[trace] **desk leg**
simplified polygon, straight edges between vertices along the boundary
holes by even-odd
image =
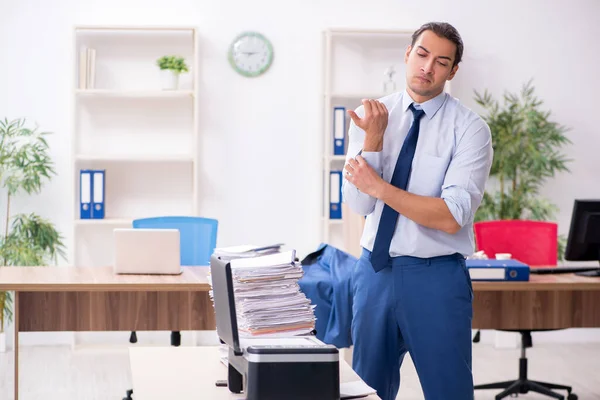
[[[13,313],[14,335],[14,396],[14,400],[18,400],[19,388],[19,364],[18,360],[19,344],[19,292],[15,292],[13,302]]]

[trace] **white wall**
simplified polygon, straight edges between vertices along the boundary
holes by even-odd
[[[464,59],[453,86],[453,94],[474,108],[473,89],[488,89],[499,96],[506,89],[514,91],[533,76],[538,93],[558,121],[572,128],[569,136],[574,143],[567,153],[573,159],[571,175],[561,175],[545,187],[543,193],[560,206],[559,231],[567,233],[573,198],[600,197],[598,182],[600,137],[597,127],[597,98],[600,86],[596,71],[600,61],[598,50],[600,3],[596,0],[515,1],[483,2],[478,0],[413,2],[393,0],[281,1],[270,0],[240,1],[42,0],[0,1],[0,118],[25,116],[38,122],[43,129],[55,132],[50,143],[58,174],[39,196],[14,200],[14,210],[35,211],[53,220],[70,241],[71,229],[70,167],[72,51],[72,25],[77,24],[181,24],[198,26],[200,34],[200,114],[201,214],[220,219],[219,245],[281,241],[295,247],[302,257],[320,243],[320,176],[322,59],[321,32],[325,27],[415,28],[427,20],[447,20],[460,30],[466,47]],[[235,74],[225,59],[229,43],[240,31],[260,30],[274,42],[275,60],[271,70],[261,79],[245,79]],[[5,197],[1,197],[0,209],[4,209]]]

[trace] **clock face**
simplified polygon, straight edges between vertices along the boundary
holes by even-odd
[[[261,34],[256,32],[244,32],[237,37],[231,45],[228,56],[231,66],[239,73],[244,76],[251,77],[256,77],[266,72],[271,65],[273,60],[273,48],[269,40]]]

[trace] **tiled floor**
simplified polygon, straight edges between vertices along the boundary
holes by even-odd
[[[120,400],[131,385],[131,381],[127,348],[115,346],[105,347],[98,346],[73,350],[69,347],[55,347],[22,347],[20,361],[21,371],[21,381],[20,400]],[[530,376],[534,379],[571,384],[581,400],[600,400],[600,344],[564,344],[556,345],[544,343],[527,350],[530,361]],[[475,383],[514,379],[517,374],[519,350],[497,350],[486,344],[475,344],[473,348],[474,354],[473,368]],[[407,356],[401,370],[402,376],[402,385],[397,399],[413,400],[424,399],[412,361]],[[12,353],[0,353],[0,399],[7,400],[12,399]],[[476,392],[476,400],[493,400],[497,390]],[[518,398],[527,399],[547,399],[547,397],[528,393]],[[194,399],[203,399],[200,395]]]

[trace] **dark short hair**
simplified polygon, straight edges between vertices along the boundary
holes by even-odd
[[[448,39],[456,45],[455,59],[453,65],[453,66],[457,65],[462,59],[464,46],[460,35],[456,29],[451,24],[444,22],[428,22],[423,25],[413,33],[411,47],[414,47],[415,42],[422,33],[428,30],[434,32],[437,36]]]

